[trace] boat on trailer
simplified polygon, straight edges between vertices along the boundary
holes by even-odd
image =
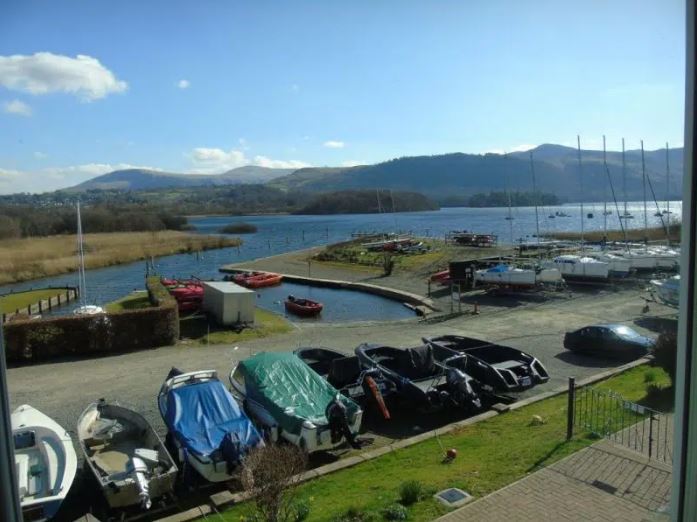
[[[476,270],[474,274],[474,284],[513,288],[524,289],[530,289],[544,285],[548,285],[555,286],[563,283],[562,274],[555,267],[538,269],[532,268],[518,268],[511,265],[503,264],[499,264],[491,268]]]
[[[468,374],[481,383],[485,388],[497,393],[521,391],[546,382],[550,379],[546,369],[538,359],[531,355],[511,347],[492,343],[479,339],[455,335],[445,335],[436,337],[424,338],[423,342],[432,346],[450,350],[456,353],[466,355],[469,359],[464,367]]]
[[[466,357],[449,350],[444,350],[439,347],[426,344],[410,348],[399,348],[381,345],[364,343],[357,347],[355,352],[363,368],[380,370],[392,383],[395,389],[394,395],[406,402],[409,406],[426,410],[456,407],[468,412],[478,411],[482,407],[479,386],[473,377],[466,372]]]
[[[391,418],[383,399],[395,392],[395,385],[377,368],[362,369],[359,359],[356,355],[349,355],[326,347],[302,347],[293,352],[315,372],[344,395],[361,404],[374,403],[386,419]]]
[[[29,405],[21,405],[11,415],[11,422],[15,451],[14,455],[19,499],[25,521],[49,520],[55,516],[72,485],[77,467],[77,458],[69,433],[52,419]]]
[[[543,268],[554,268],[558,269],[564,279],[570,280],[605,281],[609,278],[610,268],[610,264],[590,257],[567,254],[563,255],[557,256],[551,260],[542,261]]]
[[[655,280],[651,280],[649,290],[655,300],[672,307],[679,307],[680,281],[680,274],[667,279]]]
[[[274,442],[282,439],[308,452],[330,449],[343,441],[348,433],[351,439],[359,433],[363,412],[357,403],[338,390],[314,371],[295,354],[286,352],[258,353],[235,365],[229,375],[233,394],[244,406],[246,411],[267,440]],[[338,400],[345,409],[346,419],[341,436],[332,427],[329,409]]]
[[[176,449],[178,458],[183,467],[189,466],[205,479],[211,482],[223,482],[233,479],[244,456],[253,448],[264,444],[259,433],[234,398],[217,377],[217,372],[213,370],[196,371],[185,373],[173,368],[165,380],[158,395],[158,405],[163,419],[168,429],[169,443]]]
[[[98,402],[90,404],[83,412],[78,421],[77,428],[78,437],[85,461],[100,487],[110,508],[124,508],[138,504],[143,509],[151,509],[152,500],[167,496],[173,491],[178,469],[167,449],[155,431],[142,415],[130,409],[100,399]]]

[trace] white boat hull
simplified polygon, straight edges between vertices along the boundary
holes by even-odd
[[[559,270],[564,279],[583,280],[608,280],[610,269],[609,263],[598,261],[594,259],[569,255],[567,256],[560,256],[549,261],[543,262],[542,266],[546,268],[555,268]]]
[[[537,283],[536,274],[534,270],[512,269],[506,271],[496,272],[489,270],[479,270],[475,271],[474,278],[475,284],[491,284],[503,286],[528,287],[534,287]]]
[[[679,306],[680,280],[680,275],[664,280],[650,280],[651,289],[650,290],[656,300],[673,307]]]
[[[11,414],[12,429],[15,440],[15,461],[21,507],[27,520],[48,519],[54,517],[72,485],[77,467],[77,457],[69,434],[57,423],[31,406],[22,405]]]

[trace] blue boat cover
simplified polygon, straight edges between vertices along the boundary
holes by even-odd
[[[187,449],[203,456],[208,456],[219,448],[225,452],[233,439],[234,446],[239,448],[241,454],[246,453],[246,449],[253,447],[261,442],[261,437],[249,419],[220,381],[213,380],[176,388],[168,393],[165,421],[169,429]]]
[[[488,272],[496,273],[500,273],[509,271],[510,267],[506,265],[502,264],[499,264],[489,269]]]

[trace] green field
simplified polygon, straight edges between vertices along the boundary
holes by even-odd
[[[117,312],[129,310],[142,309],[147,308],[152,306],[146,291],[135,291],[125,297],[110,303],[105,306],[107,312]]]
[[[51,288],[47,289],[40,289],[23,292],[19,292],[0,296],[0,313],[9,313],[14,312],[18,309],[26,309],[27,306],[35,304],[42,300],[45,300],[66,292],[66,288]]]
[[[201,345],[212,344],[228,344],[285,333],[292,330],[292,325],[283,317],[263,309],[257,308],[255,312],[255,326],[238,332],[221,326],[211,325],[209,330],[209,324],[205,319],[195,318],[185,318],[180,321],[180,329],[182,340],[189,343]]]
[[[405,480],[418,479],[425,490],[421,500],[408,507],[410,521],[430,521],[448,511],[432,498],[432,494],[447,487],[458,487],[480,498],[531,473],[591,444],[596,440],[588,434],[577,436],[569,442],[565,441],[567,396],[561,395],[498,416],[372,460],[309,482],[299,487],[298,498],[310,505],[309,521],[356,520],[382,520],[381,511],[399,500],[399,487]],[[669,377],[661,370],[643,365],[596,385],[598,389],[612,390],[632,401],[641,401],[647,397],[647,373],[653,374],[650,379],[655,386],[669,386]],[[237,522],[250,516],[254,510],[250,502],[233,507],[222,514],[225,521]],[[456,448],[459,456],[449,464],[443,463],[443,448]],[[364,518],[342,518],[349,510],[366,514]],[[534,415],[540,416],[544,423],[535,426],[531,421]]]

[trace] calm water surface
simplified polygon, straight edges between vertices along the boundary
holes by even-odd
[[[198,254],[183,254],[156,258],[156,268],[163,275],[181,277],[197,276],[203,279],[220,279],[219,266],[350,239],[352,233],[376,231],[408,231],[420,236],[441,237],[449,231],[466,229],[475,232],[497,234],[500,242],[509,243],[520,238],[533,239],[536,232],[535,210],[531,206],[511,210],[512,222],[505,219],[509,212],[508,208],[446,208],[439,211],[404,213],[313,216],[279,215],[274,216],[196,217],[189,220],[200,233],[216,234],[221,227],[229,223],[242,221],[255,224],[259,232],[242,236],[244,243],[241,247],[209,251]],[[122,297],[134,289],[142,289],[145,272],[145,262],[141,262],[87,271],[88,298],[91,302],[105,303]],[[341,295],[347,291],[303,287],[293,288],[286,284],[278,288],[261,292],[260,304],[269,310],[278,306],[274,303],[289,293],[310,297],[314,295],[343,317],[349,317],[352,309],[361,307],[346,305],[346,312],[339,312],[344,303],[356,302],[357,296]],[[540,233],[579,231],[581,224],[580,204],[538,208]],[[34,287],[76,285],[77,277],[74,273],[0,287],[0,294]],[[593,219],[585,217],[583,223],[585,231],[604,229],[603,203],[584,204],[584,214],[593,213]],[[627,221],[629,228],[643,228],[643,202],[628,203],[628,211],[636,217]],[[662,225],[660,218],[654,216],[656,205],[648,205],[647,219],[649,227]],[[607,217],[607,229],[620,229],[620,221],[615,213]],[[672,220],[681,215],[681,202],[671,202]],[[400,304],[391,302],[396,307],[394,313],[411,313]],[[376,309],[382,310],[389,301],[375,296],[369,296],[383,304]],[[557,212],[562,212],[572,216],[549,218]],[[320,299],[319,292],[329,292]],[[660,210],[665,209],[665,203],[660,203]],[[608,210],[616,210],[613,205],[608,205]],[[348,292],[362,296],[367,294]],[[362,306],[374,306],[363,302]],[[348,320],[337,316],[336,320]],[[328,309],[326,320],[331,315]]]

